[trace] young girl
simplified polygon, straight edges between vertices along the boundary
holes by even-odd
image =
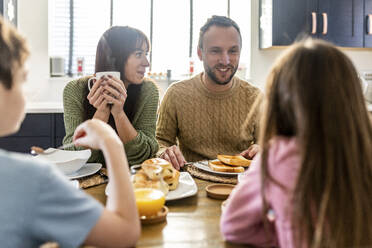
[[[66,133],[63,143],[70,143],[75,129],[81,123],[86,120],[95,118],[110,124],[118,134],[124,145],[130,165],[139,164],[155,155],[158,149],[158,145],[155,138],[156,116],[159,98],[158,88],[153,81],[144,78],[145,71],[149,64],[147,54],[150,48],[150,43],[144,33],[139,30],[126,26],[114,26],[107,30],[102,36],[97,46],[95,72],[114,71],[120,72],[120,79],[114,78],[103,78],[94,83],[92,89],[88,91],[88,81],[90,77],[85,77],[72,81],[65,87],[63,96],[64,106],[64,118]],[[103,156],[97,151],[93,151],[89,161],[105,163]]]
[[[128,165],[122,142],[111,127],[99,120],[90,120],[78,126],[73,136],[75,145],[101,149],[106,159],[108,171],[114,191],[107,199],[107,204],[105,208],[91,197],[76,189],[72,185],[53,165],[45,164],[32,160],[25,156],[0,150],[0,194],[2,198],[0,202],[0,239],[1,247],[37,247],[48,241],[56,241],[60,247],[77,247],[83,243],[101,247],[122,247],[134,246],[140,235],[140,225],[132,187],[129,178]],[[27,75],[24,65],[28,52],[25,41],[16,30],[0,19],[0,136],[5,136],[17,132],[24,117],[25,101],[23,91],[23,85]]]
[[[372,129],[366,108],[357,73],[352,63],[341,51],[329,44],[322,41],[306,40],[292,46],[277,62],[269,74],[260,136],[261,154],[254,162],[246,175],[231,195],[221,219],[221,230],[226,240],[239,243],[247,243],[260,246],[301,247],[372,247]]]

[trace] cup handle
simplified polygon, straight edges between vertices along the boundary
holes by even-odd
[[[96,80],[98,79],[94,76],[88,79],[88,88],[90,92],[92,85],[91,87],[91,83],[92,81],[90,80]]]

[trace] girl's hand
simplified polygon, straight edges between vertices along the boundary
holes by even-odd
[[[117,135],[115,131],[109,125],[102,121],[97,119],[92,119],[84,122],[77,127],[74,133],[73,138],[74,144],[77,146],[81,146],[90,148],[95,149],[99,149],[103,150],[107,142],[120,144],[122,143],[120,139]]]
[[[123,112],[123,107],[127,97],[127,92],[124,86],[124,83],[119,79],[112,77],[110,77],[107,81],[107,85],[103,86],[104,90],[104,96],[107,101],[108,102],[112,104],[111,111],[111,112],[114,117],[118,115]]]
[[[94,83],[87,97],[88,100],[90,104],[94,106],[99,112],[109,113],[110,112],[110,108],[104,94],[104,87],[107,83],[107,77],[103,77]]]

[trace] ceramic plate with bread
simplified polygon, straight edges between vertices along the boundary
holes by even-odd
[[[180,172],[173,168],[173,166],[167,161],[163,159],[159,158],[152,158],[154,159],[149,159],[145,161],[141,164],[141,168],[133,177],[132,181],[134,189],[141,188],[153,188],[158,189],[167,195],[169,191],[174,190],[178,187],[179,181]]]
[[[170,163],[165,160],[159,158],[155,158],[144,161],[141,165],[135,165],[131,166],[133,188],[153,188],[161,190],[166,196],[166,201],[170,201],[192,196],[196,194],[198,190],[195,182],[191,176],[188,172],[180,172],[174,169]],[[106,188],[106,195],[110,195],[110,183]],[[163,180],[159,180],[160,177]]]
[[[238,174],[242,173],[250,166],[251,160],[249,160],[240,155],[217,155],[217,159],[215,160],[203,161],[193,163],[196,167],[202,170],[216,174],[232,176],[238,175]]]
[[[227,165],[232,166],[249,167],[252,161],[247,159],[241,155],[217,155],[217,159],[223,163]]]

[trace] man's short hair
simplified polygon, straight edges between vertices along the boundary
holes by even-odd
[[[240,39],[240,46],[242,42],[241,32],[240,34],[240,29],[236,22],[229,18],[224,16],[220,16],[214,15],[210,18],[209,17],[207,21],[200,29],[198,46],[201,50],[203,47],[203,37],[206,32],[211,26],[228,27],[234,27],[237,31],[239,35]]]
[[[6,89],[12,89],[13,79],[16,70],[23,66],[25,61],[29,54],[29,51],[25,40],[18,32],[15,28],[1,17],[0,18],[0,83],[4,85]]]

